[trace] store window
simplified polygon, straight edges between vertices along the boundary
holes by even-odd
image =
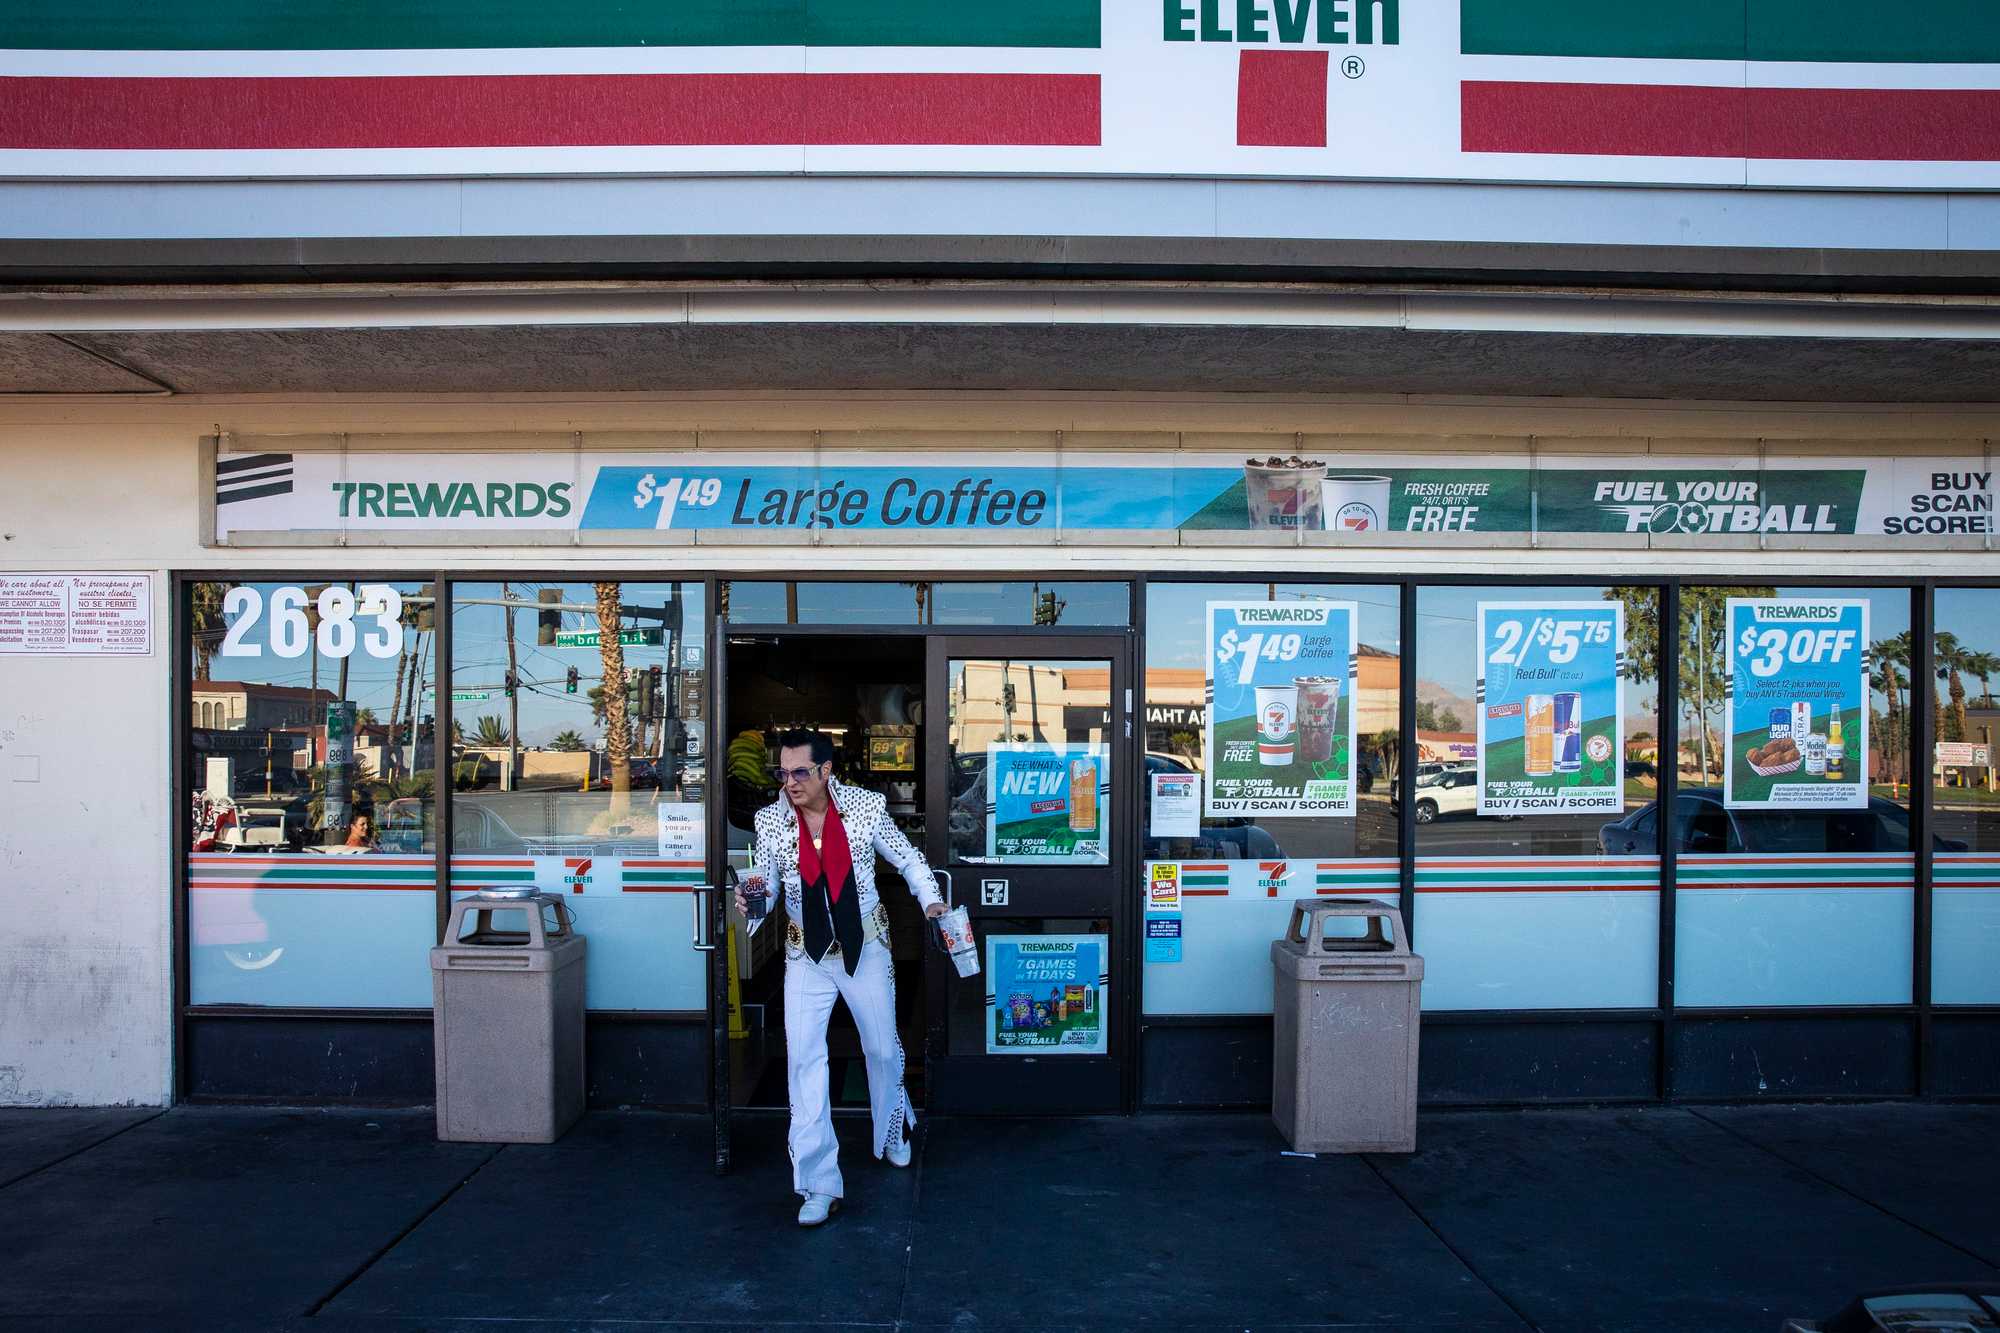
[[[1287,582],[1150,583],[1147,588],[1144,703],[1146,726],[1141,814],[1146,864],[1145,1006],[1148,1014],[1261,1014],[1272,1009],[1270,943],[1284,931],[1293,898],[1327,892],[1395,899],[1401,888],[1392,790],[1399,747],[1400,592],[1392,586]]]
[[[1130,623],[1131,585],[1121,582],[1044,582],[1034,580],[997,582],[901,581],[732,581],[722,585],[726,621],[739,625],[1006,626],[1123,626]]]
[[[185,587],[190,645],[186,787],[192,798],[188,912],[190,998],[194,1004],[314,1007],[429,1007],[428,947],[435,941],[437,907],[434,840],[435,601],[429,584],[361,577],[320,583],[207,581]]]
[[[1911,593],[1903,588],[1810,588],[1767,586],[1685,586],[1681,592],[1679,797],[1667,833],[1678,845],[1676,1000],[1683,1006],[1723,1007],[1908,1003],[1912,992],[1914,864],[1910,835],[1910,711],[1925,695],[1910,678]]]
[[[1659,841],[1658,587],[1486,585],[1421,588],[1417,593],[1414,811],[1417,896],[1412,938],[1427,962],[1423,1006],[1437,1010],[1650,1007],[1658,1001]]]
[[[1996,745],[2000,745],[2000,708],[1990,691],[1993,678],[2000,675],[2000,589],[1948,588],[1935,592],[1933,663],[1940,678],[1933,692],[1935,751],[1930,772],[1935,852],[1933,871],[1932,998],[1936,1004],[2000,1004],[2000,791],[1996,790]],[[1887,655],[1877,670],[1885,682],[1891,669],[1907,679],[1910,664],[1907,652]]]
[[[555,582],[454,583],[452,593],[453,784],[451,882],[454,892],[502,884],[562,893],[591,946],[586,1004],[597,1010],[695,1011],[707,1006],[706,955],[691,948],[706,870],[703,759],[709,684],[705,658],[706,595],[700,583]]]

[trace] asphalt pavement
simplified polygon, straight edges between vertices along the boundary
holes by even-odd
[[[1311,1329],[1775,1332],[1786,1314],[1828,1315],[1858,1289],[1935,1281],[2000,1281],[2000,1106],[1903,1104],[1430,1113],[1422,1118],[1413,1156],[1292,1157],[1263,1116],[926,1121],[909,1171],[862,1159],[865,1120],[841,1120],[849,1197],[827,1228],[796,1229],[781,1116],[739,1116],[736,1172],[718,1179],[705,1116],[595,1113],[552,1147],[438,1144],[428,1112],[193,1107],[173,1110],[0,1111],[0,1329],[384,1331],[715,1329]]]

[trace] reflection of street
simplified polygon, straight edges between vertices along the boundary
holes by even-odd
[[[1954,801],[1948,805],[1946,792],[1939,792],[1934,796],[1933,819],[1933,833],[1941,838],[1963,842],[1969,849],[1984,850],[1981,836],[1982,824],[1991,820],[1995,807],[1992,803],[1963,803]]]
[[[1587,814],[1533,815],[1514,820],[1468,817],[1443,817],[1418,829],[1416,850],[1419,857],[1450,855],[1595,855],[1599,829],[1616,816]]]

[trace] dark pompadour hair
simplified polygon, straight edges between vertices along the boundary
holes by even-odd
[[[780,750],[791,748],[809,748],[812,763],[817,764],[831,763],[835,757],[835,747],[830,737],[822,731],[808,728],[793,728],[783,731],[778,738],[778,746]]]

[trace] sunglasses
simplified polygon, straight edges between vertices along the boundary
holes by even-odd
[[[811,766],[787,769],[775,766],[771,772],[780,785],[795,782],[802,783],[812,778],[821,766],[816,764]]]

